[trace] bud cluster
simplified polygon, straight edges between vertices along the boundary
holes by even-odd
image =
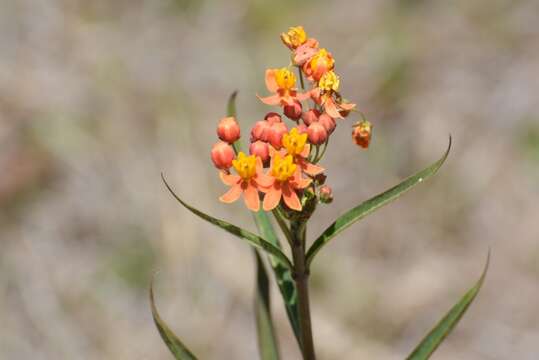
[[[232,145],[239,140],[241,133],[238,123],[234,117],[225,117],[218,123],[217,134],[220,140],[211,150],[211,157],[214,164],[221,172],[221,180],[232,188],[220,199],[225,202],[235,201],[243,194],[247,208],[258,212],[261,198],[264,210],[268,211],[280,205],[286,205],[286,209],[298,211],[302,211],[302,197],[306,194],[315,194],[321,203],[330,203],[333,198],[331,188],[324,184],[326,176],[323,168],[318,165],[324,154],[330,137],[337,127],[337,119],[343,119],[355,110],[356,105],[345,101],[339,92],[340,78],[335,72],[335,61],[332,54],[326,49],[319,47],[319,42],[313,38],[309,38],[301,25],[291,28],[285,33],[281,34],[282,41],[291,51],[292,64],[288,67],[267,69],[265,76],[266,86],[271,95],[258,98],[265,104],[279,107],[281,112],[269,112],[251,128],[250,135],[249,156],[241,152],[236,154]],[[363,121],[354,125],[353,139],[361,148],[367,148],[370,142],[372,129],[370,123]],[[298,88],[294,68],[297,69],[301,89]],[[289,119],[292,123],[290,127],[283,119]],[[231,167],[238,175],[230,174]],[[304,87],[305,78],[309,88]]]

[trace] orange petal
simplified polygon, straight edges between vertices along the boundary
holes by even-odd
[[[306,144],[303,150],[299,155],[299,156],[303,158],[307,158],[309,156],[310,152],[310,144]]]
[[[281,102],[281,97],[277,94],[266,97],[260,97],[258,94],[257,96],[264,104],[271,105],[279,105]]]
[[[299,211],[303,210],[299,199],[296,193],[293,189],[292,190],[290,186],[287,181],[283,186],[282,194],[284,201],[289,208],[293,210]]]
[[[310,176],[315,176],[323,172],[325,169],[317,165],[315,165],[306,161],[303,161],[301,165],[302,165],[303,172]]]
[[[278,88],[278,86],[275,77],[275,69],[267,69],[265,73],[265,83],[268,90],[268,91],[272,92],[276,92]]]
[[[247,207],[249,209],[256,212],[260,209],[260,202],[258,194],[258,191],[256,187],[256,184],[251,180],[247,185],[244,190],[243,195],[244,193],[244,200]]]
[[[269,189],[266,193],[264,197],[263,204],[263,209],[266,211],[270,211],[274,209],[279,203],[281,198],[282,192],[280,184],[275,183],[274,186]]]
[[[311,97],[311,93],[310,92],[307,92],[303,93],[298,93],[296,94],[296,98],[297,100],[302,101],[309,99]]]
[[[266,189],[271,187],[274,183],[275,179],[271,176],[268,175],[261,172],[259,173],[258,173],[255,179],[256,183],[260,187],[262,192],[266,192],[267,190]]]
[[[332,98],[328,97],[324,104],[324,108],[327,114],[334,118],[343,118],[341,114],[339,112],[336,105],[333,100]]]
[[[243,191],[242,188],[241,183],[238,183],[231,187],[228,192],[227,192],[219,198],[219,200],[225,203],[231,203],[237,200],[241,195]]]
[[[354,109],[356,106],[356,104],[350,103],[342,103],[339,105],[342,110],[348,111]]]
[[[221,172],[220,171],[219,175],[224,184],[229,185],[227,186],[232,186],[238,183],[241,178],[239,175],[225,174],[227,173]]]

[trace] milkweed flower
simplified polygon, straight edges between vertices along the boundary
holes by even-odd
[[[308,161],[307,159],[310,153],[310,146],[307,142],[309,129],[305,132],[296,127],[291,129],[289,133],[284,135],[282,141],[282,147],[286,150],[286,154],[292,156],[295,162],[306,175],[315,176],[323,172],[323,168]]]
[[[309,94],[302,93],[298,93],[295,87],[296,83],[296,77],[289,69],[285,68],[279,69],[270,69],[266,70],[265,80],[266,86],[269,92],[274,93],[273,95],[266,97],[258,97],[262,102],[268,105],[292,105],[297,101],[302,101],[309,98]]]
[[[290,27],[286,33],[281,33],[281,39],[284,44],[292,50],[304,44],[307,40],[307,34],[302,26],[297,26],[295,27]]]
[[[269,145],[265,142],[259,140],[252,143],[251,144],[249,148],[249,153],[258,157],[259,157],[264,165],[268,162],[270,158],[269,149]]]
[[[308,126],[307,131],[309,142],[315,145],[320,145],[327,141],[328,136],[328,132],[322,124],[318,122],[313,122],[312,124]]]
[[[317,81],[327,72],[333,70],[335,62],[331,53],[330,53],[325,49],[323,48],[318,50],[318,52],[310,58],[310,60],[303,65],[303,70],[306,75],[309,79]]]
[[[232,203],[239,199],[242,194],[246,205],[249,209],[256,212],[260,209],[259,193],[258,189],[263,186],[268,187],[273,183],[273,179],[267,176],[263,172],[263,166],[260,158],[253,155],[247,156],[244,152],[239,152],[237,158],[232,161],[232,165],[238,175],[236,175],[220,172],[220,176],[223,183],[231,187],[226,193],[219,198],[223,203]]]
[[[294,65],[298,66],[302,66],[310,60],[318,52],[318,48],[319,44],[317,40],[313,38],[310,38],[303,44],[295,49],[292,54],[292,61]]]
[[[318,87],[314,89],[311,93],[312,98],[323,106],[326,113],[334,118],[344,118],[340,111],[350,111],[357,105],[350,103],[335,102],[334,96],[338,95],[338,91],[340,83],[340,79],[333,70],[331,70],[323,74],[318,83]]]
[[[302,205],[296,191],[306,188],[311,183],[311,179],[305,179],[301,177],[301,169],[294,162],[292,154],[283,157],[277,152],[275,152],[270,166],[269,175],[271,180],[269,186],[260,187],[260,190],[265,193],[263,201],[263,210],[270,211],[279,205],[282,197],[287,207],[293,210],[302,211]]]
[[[366,149],[369,145],[371,140],[372,134],[372,124],[368,121],[364,120],[357,123],[354,127],[352,134],[352,136],[357,145],[361,147]]]

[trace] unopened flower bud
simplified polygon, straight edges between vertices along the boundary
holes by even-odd
[[[361,147],[366,149],[369,145],[371,140],[372,134],[372,125],[369,121],[363,120],[365,121],[358,122],[354,127],[352,134],[352,136],[357,145]]]
[[[312,123],[318,121],[320,115],[320,111],[319,111],[315,109],[309,109],[309,110],[303,113],[302,115],[302,119],[305,124],[305,125],[309,126]]]
[[[235,154],[232,146],[227,143],[223,141],[220,141],[213,145],[211,152],[211,159],[214,164],[218,169],[227,170],[232,166],[232,162],[234,158]]]
[[[296,127],[297,129],[299,134],[302,134],[307,133],[308,128],[307,127],[305,124],[300,124]]]
[[[298,101],[294,101],[294,103],[290,105],[290,104],[285,105],[283,111],[286,116],[291,119],[296,121],[301,117],[302,113],[302,106],[300,102]]]
[[[270,156],[269,155],[269,145],[265,142],[259,140],[254,142],[250,144],[249,151],[251,155],[254,155],[260,157],[262,161],[265,165],[268,164]]]
[[[327,178],[327,177],[324,173],[320,173],[314,177],[314,181],[319,185],[323,185],[325,182]]]
[[[320,124],[322,124],[330,136],[336,127],[336,123],[335,119],[328,115],[329,114],[323,113],[325,114],[321,114],[318,120]]]
[[[263,141],[267,142],[268,140],[270,124],[268,121],[262,120],[261,121],[257,121],[251,130],[251,140],[252,142],[260,140]]]
[[[285,123],[281,122],[277,122],[279,123],[274,123],[270,126],[269,130],[268,134],[269,132],[268,140],[273,147],[278,150],[282,147],[282,138],[287,132],[288,134],[288,130]]]
[[[281,122],[282,122],[282,120],[281,116],[277,113],[273,112],[270,112],[266,114],[264,118],[270,125],[274,123]]]
[[[221,119],[218,125],[217,130],[218,138],[230,144],[232,144],[240,138],[240,129],[239,125],[234,117],[226,117]]]
[[[320,202],[327,204],[331,203],[333,200],[332,188],[327,185],[324,185],[320,187],[319,192],[319,196]]]
[[[315,122],[310,125],[309,126],[307,131],[309,142],[315,145],[319,145],[324,143],[327,139],[328,137],[328,133],[324,126],[322,125],[318,122]]]

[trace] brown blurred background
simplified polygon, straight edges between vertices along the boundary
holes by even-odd
[[[422,1],[206,1],[4,0],[0,2],[0,282],[0,359],[171,359],[152,322],[147,298],[148,281],[157,269],[156,295],[161,314],[201,359],[257,359],[252,307],[254,278],[252,253],[247,245],[191,215],[168,196],[158,176],[163,170],[180,195],[207,212],[253,230],[251,216],[241,203],[226,206],[216,200],[225,190],[208,158],[218,119],[223,116],[228,94],[239,89],[239,117],[244,132],[269,109],[258,102],[254,93],[264,93],[264,68],[287,65],[289,53],[277,36],[289,26],[301,24],[335,55],[345,97],[357,103],[375,125],[375,138],[367,153],[353,144],[350,135],[353,118],[340,122],[323,163],[336,196],[333,205],[320,207],[308,230],[311,240],[344,210],[394,184],[440,157],[452,133],[454,149],[438,176],[349,229],[314,261],[312,288],[315,338],[320,359],[401,359],[479,276],[490,246],[493,254],[487,284],[459,326],[435,355],[435,359],[538,359],[539,351],[539,2],[534,0]],[[278,292],[274,291],[274,311],[284,359],[300,358]]]

